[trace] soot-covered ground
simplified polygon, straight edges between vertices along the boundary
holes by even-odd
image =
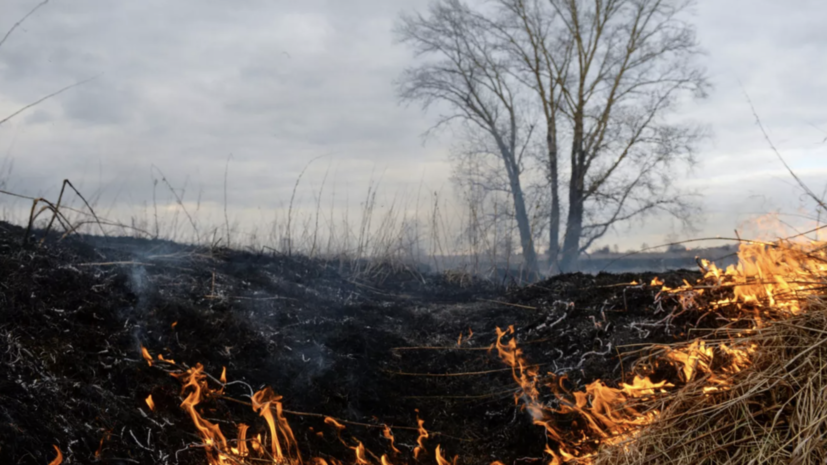
[[[654,304],[658,288],[630,282],[649,283],[655,274],[561,275],[527,287],[505,286],[449,273],[424,275],[401,268],[201,248],[143,239],[82,237],[22,247],[23,229],[0,223],[0,464],[46,464],[56,456],[52,444],[61,448],[65,463],[206,464],[203,448],[187,446],[200,442],[190,418],[181,408],[181,383],[165,371],[164,363],[150,367],[141,357],[141,346],[187,367],[200,363],[217,379],[225,366],[228,380],[242,380],[254,390],[270,385],[282,397],[287,417],[305,456],[336,457],[350,464],[353,455],[323,418],[328,415],[347,423],[341,439],[351,445],[358,439],[376,456],[392,450],[379,425],[390,425],[400,452],[395,463],[408,462],[417,439],[417,414],[430,434],[421,463],[432,463],[436,444],[461,463],[540,463],[546,436],[514,402],[515,381],[495,351],[487,350],[496,339],[496,329],[512,325],[529,362],[540,364],[544,372],[569,373],[573,388],[600,377],[611,384],[623,376],[616,347],[644,341],[670,341],[673,337],[645,324],[664,318]],[[267,429],[250,407],[227,399],[208,399],[198,406],[203,416],[218,424],[232,438],[240,421],[252,425],[248,437]],[[696,272],[678,271],[659,275],[669,286],[699,277]],[[226,387],[225,396],[249,402],[249,388],[240,383]],[[144,400],[151,394],[157,408],[151,412]]]

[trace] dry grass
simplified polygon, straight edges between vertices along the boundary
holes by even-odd
[[[772,322],[736,340],[726,339],[727,343],[756,345],[749,368],[729,376],[730,389],[704,393],[704,386],[710,386],[703,378],[694,381],[660,400],[658,420],[641,431],[635,437],[613,447],[605,447],[599,454],[596,464],[671,464],[797,464],[827,464],[827,300],[811,300],[800,315]]]

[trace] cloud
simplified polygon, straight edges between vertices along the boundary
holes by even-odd
[[[216,0],[113,2],[98,0],[51,2],[26,21],[0,50],[0,117],[70,83],[101,74],[100,78],[54,98],[0,128],[0,148],[14,143],[15,175],[11,185],[25,193],[55,192],[62,178],[81,179],[91,191],[102,187],[124,207],[144,205],[152,196],[151,165],[159,167],[178,188],[188,183],[193,200],[199,193],[203,202],[223,203],[223,182],[227,156],[233,154],[229,170],[232,208],[269,210],[289,199],[295,179],[311,159],[322,155],[306,172],[306,187],[317,186],[328,169],[330,187],[335,175],[341,193],[349,184],[356,200],[378,176],[389,190],[416,191],[423,173],[430,190],[448,187],[450,132],[423,145],[420,136],[438,116],[397,104],[392,82],[412,59],[410,51],[394,42],[391,29],[400,11],[425,10],[430,0],[275,1],[253,0],[233,4]],[[695,17],[700,39],[708,51],[706,60],[715,88],[707,100],[689,105],[681,115],[709,125],[716,134],[700,155],[702,162],[686,185],[704,191],[711,214],[704,231],[731,231],[731,219],[713,212],[739,210],[751,195],[778,191],[779,177],[765,177],[765,172],[778,172],[779,164],[756,127],[739,82],[743,84],[778,148],[790,156],[790,163],[820,188],[812,174],[824,169],[827,129],[823,95],[827,95],[826,64],[816,58],[827,38],[820,20],[827,14],[827,5],[811,0],[795,4],[797,8],[771,0],[702,0]],[[7,0],[0,23],[3,33],[38,2],[33,0]],[[666,219],[652,231],[632,231],[637,235],[669,233]],[[313,204],[311,190],[303,190],[301,200]],[[783,204],[795,203],[795,196],[784,194]],[[610,241],[641,241],[617,236]]]

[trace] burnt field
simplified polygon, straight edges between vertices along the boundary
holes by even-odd
[[[251,394],[269,385],[279,397],[302,456],[355,464],[354,448],[362,442],[367,463],[378,463],[384,454],[394,463],[413,463],[414,448],[423,446],[418,463],[433,463],[436,445],[460,463],[542,463],[547,435],[513,399],[520,388],[494,348],[498,328],[512,327],[526,359],[544,372],[568,375],[565,386],[573,391],[598,378],[611,385],[625,379],[624,364],[617,355],[635,343],[674,342],[683,327],[657,324],[677,304],[672,296],[660,299],[650,273],[557,276],[530,286],[503,285],[456,274],[420,274],[400,266],[382,266],[202,248],[160,241],[126,238],[77,237],[58,242],[56,238],[23,246],[24,230],[4,223],[0,230],[0,464],[46,464],[55,458],[54,444],[62,451],[63,463],[153,463],[208,464],[193,418],[182,407],[182,381],[171,375],[202,363],[214,389],[226,368],[226,386],[207,396],[195,408],[232,439],[240,423],[250,426],[247,437],[269,434],[266,422],[250,407]],[[676,271],[656,275],[671,287],[700,277],[700,272]],[[416,419],[420,418],[429,435],[423,438]],[[143,346],[154,361],[150,365],[141,354]],[[396,441],[387,438],[387,425]]]

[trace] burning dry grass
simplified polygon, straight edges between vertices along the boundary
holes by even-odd
[[[780,242],[771,246],[742,247],[740,268],[723,273],[712,267],[706,278],[729,279],[735,290],[735,301],[722,302],[736,307],[746,315],[717,331],[709,339],[662,350],[660,357],[683,363],[685,384],[649,406],[658,413],[657,419],[635,434],[616,444],[602,449],[596,460],[597,464],[777,464],[827,464],[827,302],[824,298],[825,280],[824,244],[792,244]]]
[[[754,464],[784,463],[805,464],[825,463],[827,459],[827,343],[827,302],[819,301],[810,305],[802,314],[774,322],[738,339],[735,343],[754,345],[759,348],[752,354],[750,367],[727,377],[727,388],[710,390],[709,376],[700,377],[661,401],[659,418],[633,438],[613,447],[604,449],[597,460],[598,464],[701,464],[705,463]]]
[[[513,338],[504,345],[502,338],[514,330],[499,331],[497,347],[502,360],[510,366],[521,389],[515,400],[530,412],[535,424],[545,428],[549,442],[545,452],[551,456],[550,464],[702,464],[827,463],[827,300],[823,299],[827,288],[827,245],[822,243],[780,241],[773,243],[744,243],[739,250],[739,264],[723,270],[704,260],[699,264],[706,270],[702,280],[675,288],[662,287],[662,294],[676,298],[681,304],[660,322],[669,327],[677,317],[700,314],[697,325],[708,316],[713,329],[689,333],[706,335],[668,346],[651,346],[640,352],[648,354],[636,360],[628,377],[635,376],[630,385],[621,381],[616,389],[598,379],[579,391],[569,391],[565,386],[565,376],[543,375],[528,366]],[[551,402],[540,393],[545,389],[552,391]]]
[[[827,248],[823,244],[780,241],[776,243],[747,243],[740,248],[738,266],[722,270],[707,261],[700,262],[706,273],[701,281],[674,288],[662,286],[662,294],[676,298],[680,304],[659,323],[667,327],[682,314],[700,314],[699,322],[710,315],[715,322],[705,336],[669,346],[652,346],[633,366],[627,380],[614,387],[599,378],[578,392],[567,389],[566,376],[543,372],[527,362],[514,337],[514,327],[497,331],[496,350],[501,360],[511,367],[513,378],[520,388],[513,398],[547,434],[549,464],[702,464],[825,463],[827,456],[827,302],[823,297],[827,282]],[[201,367],[188,371],[186,388],[192,388],[182,407],[188,410],[203,440],[209,464],[247,463],[246,424],[239,429],[238,447],[231,448],[217,425],[207,422],[195,409],[205,391],[209,395],[223,392],[208,389]],[[280,399],[268,388],[252,395],[253,409],[268,421],[273,463],[302,463],[299,447],[283,414]],[[392,463],[386,454],[378,458],[357,440],[354,446],[345,443],[355,454],[354,464],[371,464],[368,455],[384,465]],[[418,462],[429,434],[419,418],[419,437],[412,458]],[[450,465],[459,459],[447,460],[438,445],[434,452],[438,465]],[[250,447],[261,452],[266,440],[256,439]],[[330,463],[316,456],[315,463]],[[651,285],[663,285],[657,278]]]

